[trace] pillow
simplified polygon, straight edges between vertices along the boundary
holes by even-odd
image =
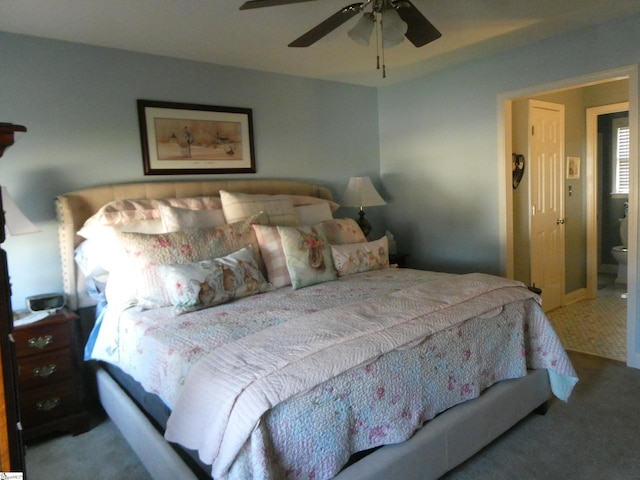
[[[287,266],[286,260],[278,227],[253,224],[253,226],[263,262],[264,262],[269,282],[277,288],[289,285],[291,285],[291,278]]]
[[[273,288],[264,278],[258,267],[251,247],[247,247],[224,257],[183,265],[161,265],[156,267],[164,281],[171,302],[174,306],[174,312],[178,314],[214,306],[236,299],[271,290]]]
[[[287,266],[291,279],[292,287],[296,289],[322,282],[333,280],[337,278],[331,254],[330,246],[324,236],[317,231],[315,227],[308,226],[294,227],[278,226],[286,259]]]
[[[318,231],[325,236],[328,242],[332,245],[338,245],[368,242],[364,234],[355,220],[348,218],[344,218],[342,219],[338,219],[328,220],[316,225],[315,226]]]
[[[100,245],[96,240],[84,240],[74,249],[74,259],[78,267],[87,279],[96,278],[103,278],[109,274],[103,264]]]
[[[220,195],[222,206],[227,223],[231,223],[243,220],[260,212],[264,212],[269,216],[269,225],[298,225],[298,221],[291,198],[287,195],[273,195],[232,193],[221,190]]]
[[[306,205],[294,206],[294,210],[298,219],[298,223],[301,225],[313,225],[320,222],[333,219],[331,209],[328,203],[323,202],[321,203],[317,203]]]
[[[118,200],[107,203],[85,222],[85,226],[98,225],[113,225],[127,223],[134,221],[157,219],[161,217],[157,207],[162,204],[170,205],[176,207],[194,210],[201,210],[218,209],[222,208],[221,202],[220,198],[211,196],[203,196],[201,197],[169,198],[160,200],[156,199],[132,199]]]
[[[188,264],[204,260],[225,256],[251,244],[257,261],[259,254],[255,233],[251,227],[253,223],[266,222],[266,215],[260,214],[243,221],[218,227],[210,227],[198,229],[192,229],[155,235],[149,235],[137,233],[119,232],[116,237],[116,245],[120,252],[115,268],[128,271],[136,286],[137,304],[143,308],[155,308],[170,305],[171,301],[161,278],[154,266],[164,264]]]
[[[95,239],[100,239],[105,236],[111,235],[111,233],[119,231],[152,234],[165,233],[163,221],[159,219],[139,220],[131,221],[126,223],[122,223],[109,225],[94,224],[86,224],[76,233],[88,240]]]
[[[223,210],[221,209],[193,210],[170,206],[171,205],[159,205],[159,210],[163,226],[165,232],[172,232],[190,228],[198,228],[216,226],[221,226],[226,223]]]
[[[331,245],[332,256],[338,277],[389,267],[388,240],[385,236],[378,240],[369,242],[353,244],[339,245]]]
[[[221,201],[218,197],[208,196],[200,197],[170,198],[161,200],[153,199],[130,199],[113,201],[106,204],[87,220],[77,234],[87,238],[96,238],[106,233],[104,226],[110,226],[122,231],[145,233],[164,233],[164,227],[162,223],[159,209],[159,205],[165,205],[192,210],[218,210],[222,208]]]
[[[329,206],[332,213],[338,209],[340,205],[334,201],[312,196],[298,195],[293,194],[291,195],[279,195],[282,196],[286,196],[290,198],[294,206],[294,207],[299,206],[310,205],[320,203],[325,203]]]

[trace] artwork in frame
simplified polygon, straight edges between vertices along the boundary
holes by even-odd
[[[581,157],[567,157],[567,166],[566,179],[580,179],[581,161]]]
[[[145,175],[209,174],[256,173],[253,142],[252,109],[142,100],[138,100],[137,104]]]

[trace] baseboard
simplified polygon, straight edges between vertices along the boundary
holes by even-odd
[[[618,270],[618,265],[616,264],[600,264],[598,267],[598,272],[600,273],[613,274],[617,274]]]
[[[579,289],[564,295],[563,302],[563,306],[569,305],[584,299],[588,298],[586,288]]]

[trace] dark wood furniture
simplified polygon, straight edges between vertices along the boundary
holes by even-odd
[[[406,267],[406,261],[409,256],[409,254],[403,253],[395,253],[393,254],[389,254],[389,261],[390,265],[397,265],[402,268]]]
[[[13,334],[18,365],[18,377],[23,433],[25,441],[56,431],[68,431],[74,434],[83,433],[89,429],[89,416],[85,406],[81,356],[80,327],[78,315],[68,311],[63,311],[51,315],[44,319],[27,325],[15,327]]]
[[[10,340],[13,327],[13,316],[11,304],[11,290],[8,272],[6,252],[0,247],[0,356],[2,364],[2,392],[0,400],[0,466],[2,471],[24,472],[24,448],[22,440],[22,433],[20,429],[20,415],[18,397],[16,366],[14,346]],[[7,123],[0,123],[0,158],[6,149],[14,144],[14,132],[26,132],[26,127]],[[5,218],[0,195],[0,245],[5,241]]]

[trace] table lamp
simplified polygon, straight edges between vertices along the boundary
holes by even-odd
[[[370,233],[372,228],[365,216],[364,207],[387,205],[386,203],[376,190],[371,181],[370,177],[351,177],[346,190],[340,202],[341,206],[350,207],[359,207],[359,218],[357,222],[366,237]]]

